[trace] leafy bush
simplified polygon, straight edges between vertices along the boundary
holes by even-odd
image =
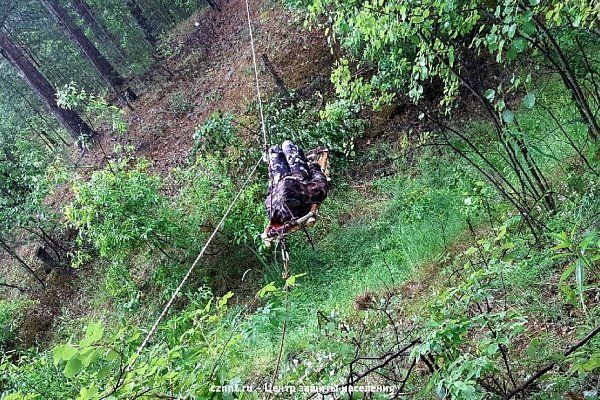
[[[195,165],[177,173],[177,179],[182,188],[179,194],[177,202],[186,216],[189,224],[198,228],[204,226],[214,227],[222,217],[230,203],[240,190],[240,184],[244,181],[251,166],[249,162],[255,163],[259,156],[249,157],[242,148],[230,149],[232,154],[226,156],[219,152],[205,154],[197,159]],[[248,184],[238,200],[224,226],[224,233],[234,239],[235,244],[249,241],[261,231],[265,218],[262,202],[264,194],[264,184],[260,175],[256,174],[253,180]]]
[[[73,82],[57,90],[57,104],[61,107],[69,109],[81,110],[92,119],[96,128],[103,126],[109,126],[115,133],[124,134],[127,128],[123,110],[107,101],[107,95],[99,95],[88,93],[83,89],[78,89]]]
[[[241,342],[239,320],[227,318],[228,302],[234,293],[230,293],[220,298],[215,298],[208,292],[204,292],[189,306],[163,324],[157,335],[142,352],[139,358],[134,355],[143,338],[143,332],[129,326],[108,333],[101,322],[90,322],[79,339],[74,337],[67,342],[54,347],[52,351],[25,354],[15,361],[5,356],[0,362],[0,382],[5,398],[17,400],[38,398],[41,394],[45,398],[68,398],[82,400],[109,398],[158,397],[169,396],[199,398],[212,396],[211,386],[239,383],[238,373],[244,366],[243,355],[239,353]]]
[[[229,113],[225,113],[215,112],[208,117],[206,121],[199,127],[194,135],[194,146],[191,154],[195,156],[199,150],[206,152],[217,152],[222,153],[225,149],[233,144],[237,140],[237,130],[234,124],[234,116]]]
[[[501,295],[498,285],[502,275],[510,272],[512,256],[502,255],[513,250],[515,244],[505,239],[506,227],[500,229],[496,238],[490,241],[482,240],[479,244],[479,250],[470,247],[464,254],[467,258],[480,250],[487,261],[484,267],[476,267],[470,262],[465,262],[464,269],[468,277],[458,285],[446,290],[433,299],[428,307],[428,315],[423,318],[424,328],[421,334],[422,341],[413,351],[412,356],[416,359],[429,356],[436,367],[426,390],[432,390],[441,398],[459,398],[467,400],[488,398],[489,393],[480,383],[491,376],[495,379],[507,379],[511,372],[507,364],[503,364],[503,360],[516,337],[524,331],[525,317],[513,309],[494,307],[490,305],[494,298]]]
[[[123,158],[115,162],[111,161],[105,169],[93,173],[88,182],[78,181],[73,185],[74,199],[65,209],[65,215],[68,223],[79,230],[79,242],[90,241],[101,256],[111,259],[123,259],[131,252],[143,249],[147,246],[161,247],[163,241],[176,238],[180,232],[180,228],[176,222],[179,216],[170,208],[166,197],[160,193],[163,184],[159,178],[147,172],[148,163],[140,159],[132,165],[128,165],[132,160]]]
[[[4,300],[0,299],[0,350],[11,346],[13,340],[15,339],[22,315],[22,311],[26,303],[26,302],[13,299],[11,300]]]
[[[598,261],[600,261],[600,241],[595,230],[584,232],[581,238],[577,237],[575,229],[568,234],[565,232],[550,234],[556,243],[554,249],[559,253],[554,257],[567,260],[567,266],[562,273],[559,282],[559,287],[568,299],[575,305],[580,305],[586,312],[586,296],[585,292],[590,289],[588,282],[588,276],[598,276]],[[592,282],[592,288],[595,286]]]
[[[290,138],[306,150],[320,146],[324,146],[347,157],[354,155],[354,140],[362,135],[367,122],[357,117],[358,107],[352,103],[343,100],[321,105],[323,99],[317,95],[313,99],[297,101],[286,107],[280,98],[269,103],[265,111],[269,133],[274,144]]]

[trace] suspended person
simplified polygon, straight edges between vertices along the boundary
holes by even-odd
[[[269,150],[269,192],[265,202],[266,211],[271,225],[281,225],[304,216],[310,212],[312,205],[318,205],[327,198],[328,188],[327,179],[319,165],[314,162],[308,162],[302,150],[290,140],[285,140],[281,146],[277,145],[271,146]]]

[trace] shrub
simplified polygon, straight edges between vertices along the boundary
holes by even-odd
[[[288,106],[284,105],[280,99],[270,102],[265,111],[269,131],[272,143],[280,143],[284,140],[291,139],[305,149],[310,149],[319,146],[324,146],[347,157],[354,155],[354,140],[361,136],[367,122],[358,118],[356,114],[358,110],[357,106],[345,100],[336,101],[322,106],[322,98],[316,96],[310,99],[297,101]]]
[[[241,334],[235,320],[227,320],[228,302],[233,293],[217,298],[204,291],[199,299],[170,319],[163,322],[155,340],[151,341],[138,358],[134,356],[145,334],[138,329],[126,325],[109,333],[100,322],[90,322],[85,328],[83,334],[72,337],[65,343],[55,346],[52,351],[40,353],[31,351],[15,361],[5,357],[0,360],[0,385],[4,396],[16,400],[39,398],[40,394],[45,398],[67,398],[81,400],[108,398],[123,398],[176,396],[193,398],[210,397],[210,386],[229,384],[239,380],[237,374],[244,365],[243,356],[239,352]]]
[[[160,193],[162,186],[161,179],[147,172],[148,163],[141,159],[129,166],[130,159],[124,158],[111,163],[104,169],[94,173],[88,182],[78,181],[73,185],[74,199],[66,208],[65,213],[68,223],[79,230],[79,244],[89,241],[103,258],[122,259],[131,252],[140,250],[149,246],[156,248],[162,247],[162,242],[177,237],[180,228],[176,223],[177,217],[171,209],[165,196]]]
[[[4,300],[0,299],[0,350],[11,347],[13,339],[15,339],[22,315],[22,311],[26,303],[22,301],[14,300]]]
[[[216,112],[210,115],[197,130],[193,137],[194,139],[194,146],[191,154],[195,156],[199,150],[206,152],[223,152],[226,148],[230,146],[235,142],[237,134],[237,130],[234,124],[234,116],[229,113],[224,113]]]

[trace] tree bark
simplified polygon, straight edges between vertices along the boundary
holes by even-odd
[[[56,91],[44,76],[35,67],[26,57],[23,51],[0,29],[0,49],[9,62],[16,68],[32,89],[43,101],[47,107],[57,118],[61,124],[71,135],[77,141],[82,139],[87,140],[97,135],[88,124],[84,122],[78,114],[73,111],[62,108],[58,106],[55,95]]]
[[[126,5],[136,22],[140,27],[144,33],[146,39],[153,48],[157,42],[157,38],[155,33],[151,25],[144,15],[143,11],[139,5],[135,0],[127,0]]]
[[[41,0],[42,3],[48,10],[60,26],[73,41],[102,77],[106,81],[114,88],[116,89],[126,81],[124,79],[109,61],[105,58],[91,41],[87,38],[82,30],[76,25],[74,21],[65,9],[59,4],[57,0]]]
[[[46,273],[50,273],[52,270],[60,268],[60,263],[56,260],[42,247],[38,247],[37,251],[36,252],[36,257],[44,264]]]
[[[97,39],[106,43],[112,43],[122,60],[126,59],[125,53],[117,38],[109,32],[107,28],[95,17],[90,7],[85,0],[72,0],[72,4],[77,13],[82,19],[85,25],[90,29]]]
[[[266,54],[262,54],[262,59],[268,71],[272,77],[282,97],[287,101],[291,101],[291,97],[289,91],[280,75],[279,75]]]

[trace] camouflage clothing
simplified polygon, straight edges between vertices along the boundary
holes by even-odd
[[[271,147],[269,151],[269,193],[265,202],[266,211],[272,223],[281,224],[306,215],[310,210],[312,204],[319,204],[326,198],[328,187],[327,180],[320,167],[314,163],[307,163],[303,151],[290,140],[284,142],[282,146],[276,145]]]

